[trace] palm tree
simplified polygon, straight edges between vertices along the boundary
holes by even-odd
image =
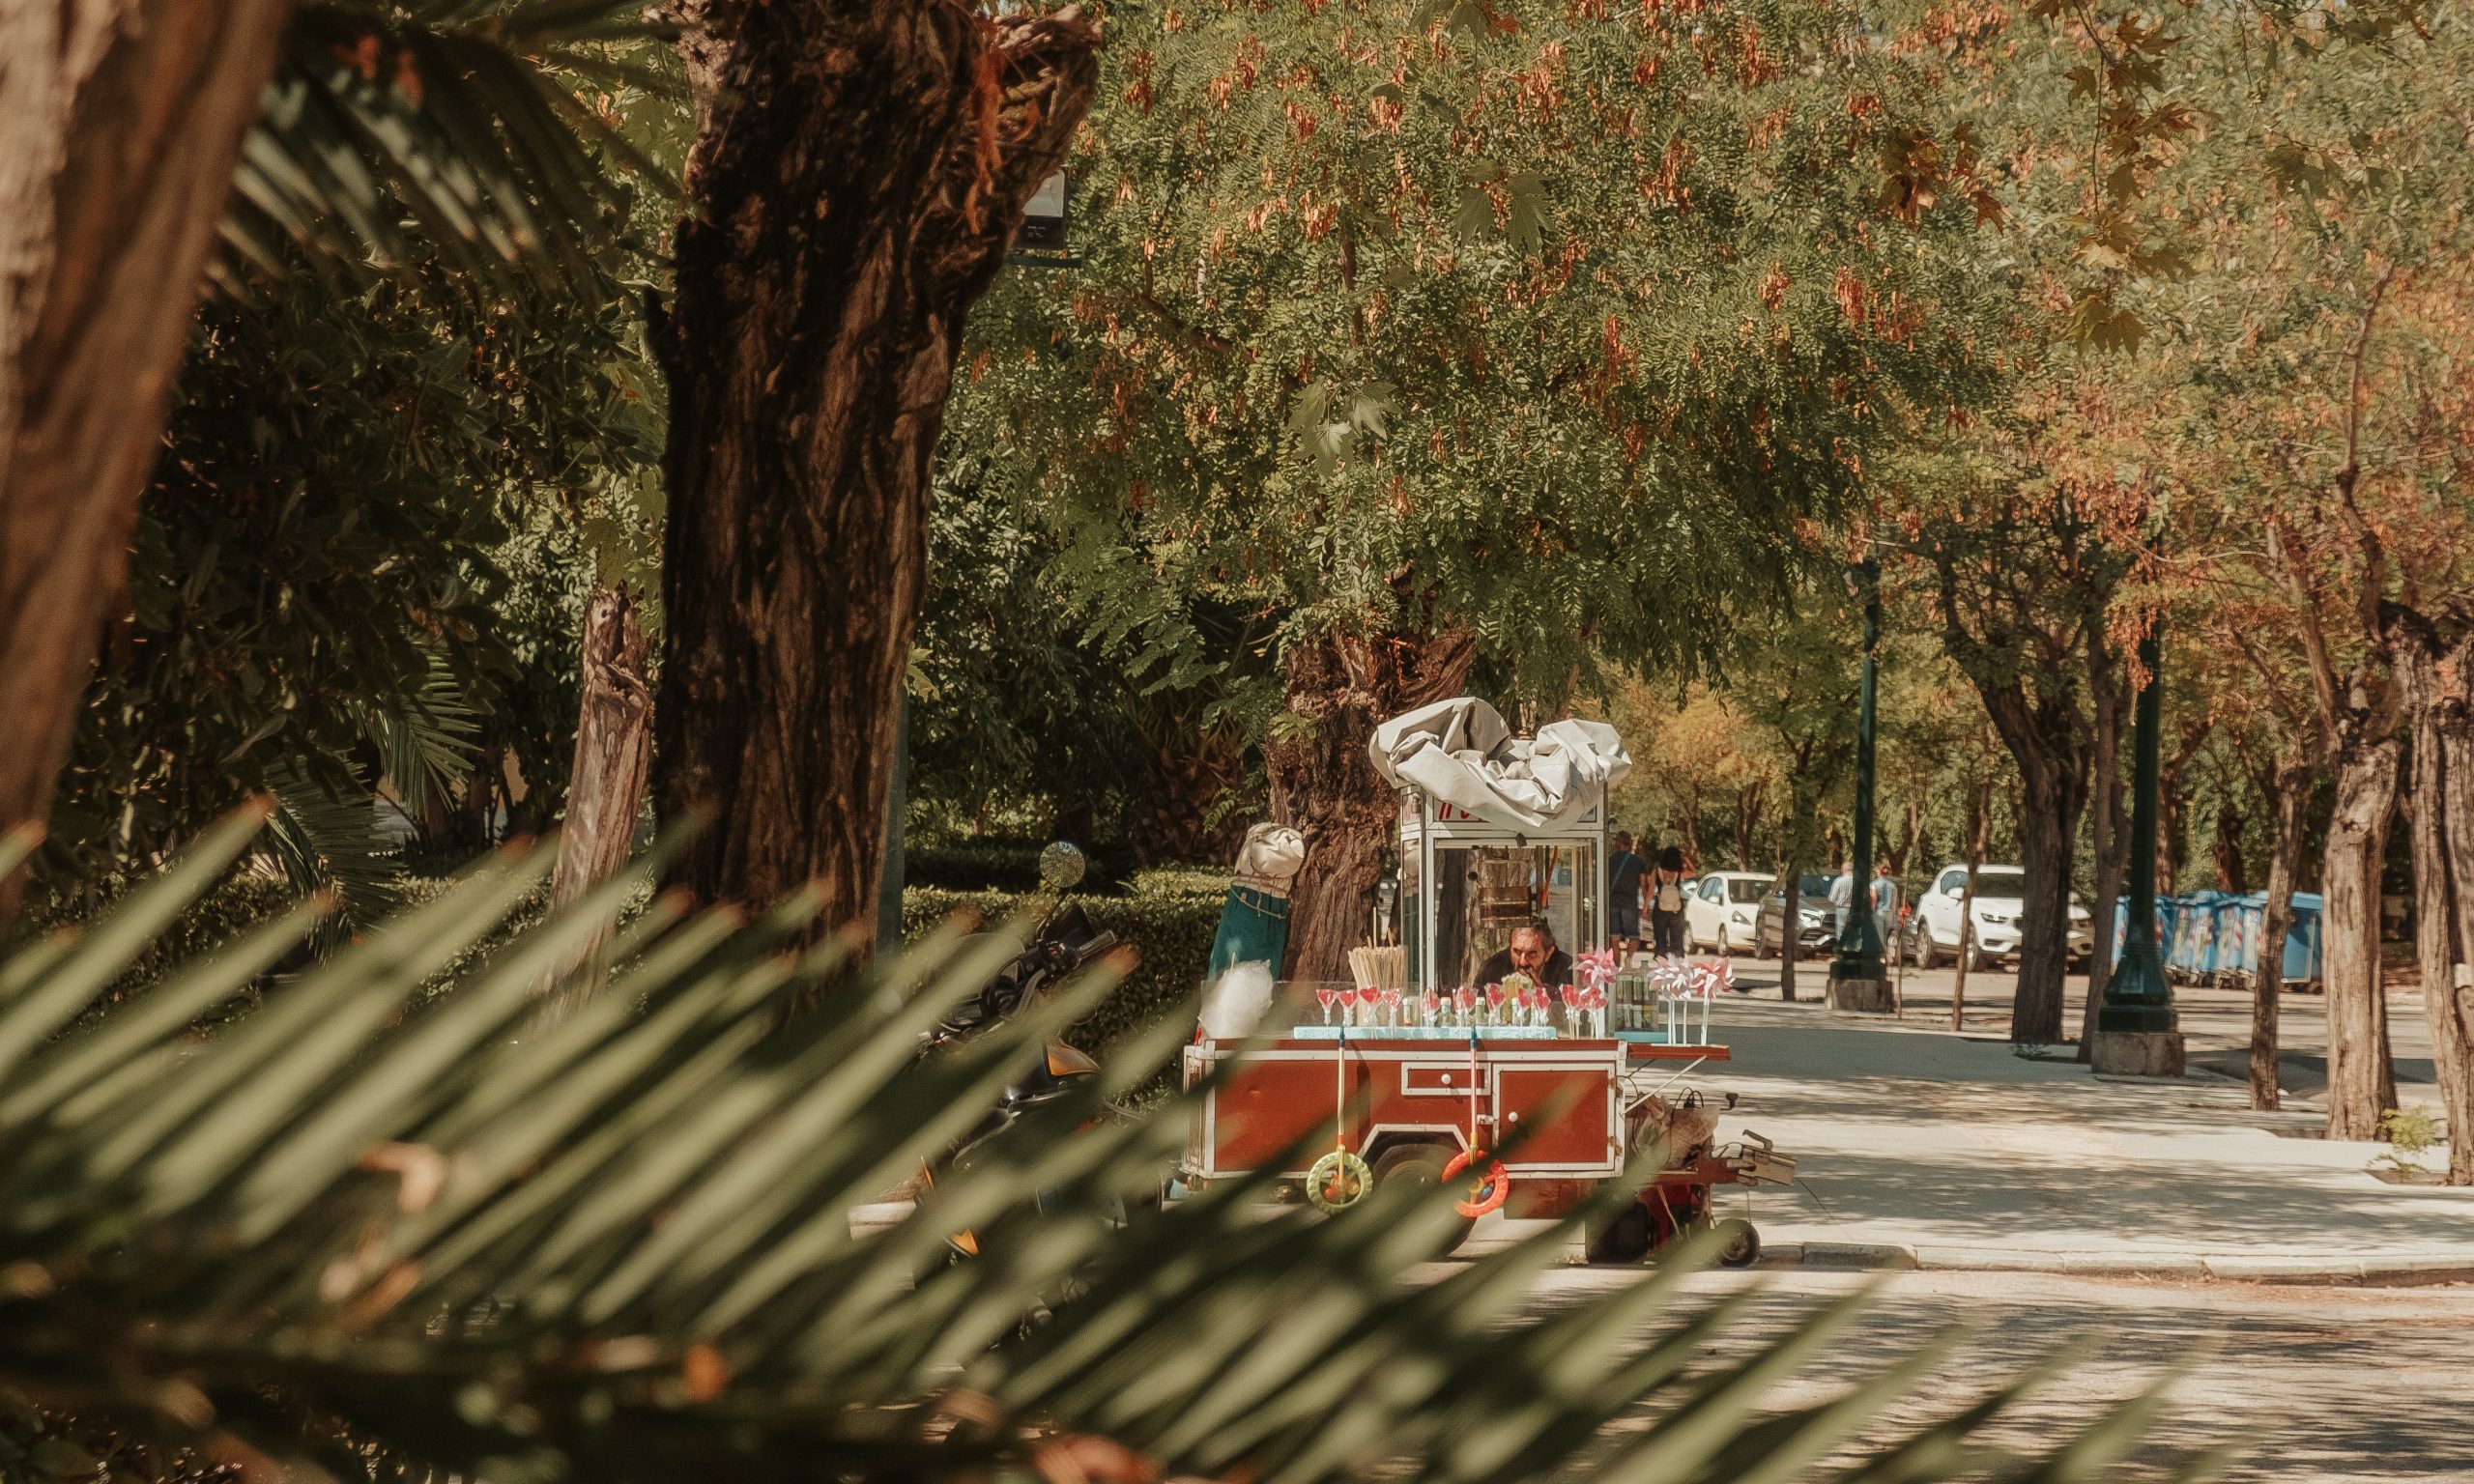
[[[0,1475],[44,1446],[47,1470],[73,1471],[84,1456],[50,1431],[70,1413],[140,1442],[110,1467],[192,1455],[306,1477],[646,1480],[1242,1477],[1310,1484],[1381,1472],[1464,1481],[1542,1478],[1588,1462],[1614,1479],[1932,1479],[2003,1459],[1977,1436],[2051,1366],[1920,1424],[1883,1417],[1945,1360],[1958,1336],[1939,1334],[1826,1404],[1773,1408],[1769,1390],[1862,1325],[1860,1295],[1722,1363],[1701,1361],[1755,1295],[1736,1294],[1685,1314],[1670,1308],[1691,1262],[1547,1319],[1518,1315],[1530,1279],[1563,1251],[1569,1224],[1432,1281],[1410,1273],[1453,1213],[1430,1195],[1384,1191],[1337,1219],[1261,1218],[1262,1181],[1227,1183],[1160,1210],[1150,1201],[1184,1136],[1185,1115],[1107,1116],[1153,1059],[1133,1054],[945,1180],[892,1228],[855,1235],[851,1215],[957,1136],[1042,1044],[1110,989],[1103,973],[943,1055],[921,1057],[918,1037],[1007,952],[948,931],[840,992],[843,1014],[777,1022],[784,996],[845,967],[839,946],[804,949],[815,902],[795,899],[747,925],[663,898],[618,931],[611,989],[555,1024],[532,1019],[541,975],[618,919],[650,862],[475,959],[474,952],[552,868],[547,849],[503,852],[200,1040],[194,1020],[252,987],[324,910],[311,901],[64,1035],[100,992],[256,835],[264,809],[228,821],[90,929],[24,941],[0,961],[0,1384],[40,1408],[0,1408]],[[2161,1402],[2151,1392],[2059,1445],[2034,1478],[2094,1478],[2143,1437]],[[949,1264],[945,1233],[981,1231],[983,1256]]]

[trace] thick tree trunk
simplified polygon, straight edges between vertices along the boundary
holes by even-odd
[[[1272,816],[1304,832],[1306,857],[1291,891],[1287,978],[1302,980],[1348,979],[1347,950],[1366,941],[1368,909],[1397,812],[1396,800],[1374,768],[1366,748],[1376,725],[1407,710],[1461,694],[1476,651],[1470,635],[1455,631],[1416,638],[1334,634],[1297,642],[1285,660],[1286,708],[1306,725],[1264,747]]]
[[[2329,1042],[2326,1137],[2367,1141],[2378,1137],[2381,1115],[2395,1105],[2395,1082],[2379,954],[2380,876],[2397,785],[2399,748],[2394,737],[2369,742],[2356,740],[2339,751],[2335,768],[2335,798],[2323,860],[2323,973]]]
[[[43,821],[107,612],[125,587],[126,551],[141,490],[156,457],[205,261],[224,208],[240,148],[272,70],[286,10],[280,0],[230,0],[210,6],[163,0],[53,0],[0,8],[0,828]],[[0,886],[0,915],[14,905],[14,879]]]
[[[622,585],[596,588],[588,603],[583,628],[581,701],[575,754],[550,901],[554,910],[575,901],[626,866],[644,802],[650,760],[653,698],[647,667],[649,648],[635,596]],[[605,930],[576,951],[562,971],[545,981],[544,1014],[557,1017],[581,1005],[596,991],[607,966],[599,960],[610,934]]]
[[[2035,769],[2026,789],[2020,828],[2024,891],[2020,959],[2015,991],[2011,1040],[2021,1045],[2053,1045],[2062,1042],[2067,946],[2067,909],[2080,788],[2058,769]]]
[[[2110,649],[2100,646],[2089,667],[2093,723],[2090,785],[2091,842],[2095,873],[2091,919],[2091,947],[2077,1055],[2083,1063],[2091,1057],[2098,1013],[2113,965],[2113,928],[2128,867],[2123,846],[2129,832],[2120,759],[2120,741],[2134,694],[2114,671]]]
[[[2312,769],[2298,750],[2278,758],[2270,790],[2275,825],[2268,869],[2258,971],[2253,981],[2253,1013],[2248,1072],[2252,1107],[2270,1111],[2281,1106],[2279,1063],[2282,969],[2287,944],[2294,919],[2292,897],[2301,862],[2311,792]]]
[[[2474,1185],[2474,632],[2446,642],[2425,617],[2392,608],[2388,616],[2412,746],[2410,834],[2416,889],[2417,959],[2433,1044],[2435,1072],[2448,1126],[2448,1183]]]
[[[837,4],[685,0],[679,16],[700,128],[685,176],[690,207],[677,234],[677,294],[653,339],[671,387],[663,672],[656,718],[658,800],[665,815],[712,814],[676,873],[696,899],[761,906],[805,885],[822,892],[825,922],[873,935],[900,697],[924,582],[924,500],[965,314],[1000,268],[1025,200],[1060,163],[1096,83],[1098,30],[1070,9],[1054,16],[992,15],[964,0],[847,0]]]

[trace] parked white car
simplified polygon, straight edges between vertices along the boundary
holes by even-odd
[[[1760,871],[1712,871],[1693,884],[1684,900],[1686,949],[1752,953],[1756,948],[1755,926],[1759,904],[1774,878]]]
[[[1973,931],[1970,968],[1980,968],[2017,957],[2023,932],[2025,872],[2021,867],[1988,864],[1979,868],[1976,898],[1972,904]],[[1961,863],[1944,868],[1917,902],[1908,935],[1909,953],[1916,968],[1930,968],[1958,957],[1962,907],[1965,902],[1967,868]],[[2084,966],[2093,947],[2090,915],[2073,894],[2068,909],[2067,957],[2071,966]]]

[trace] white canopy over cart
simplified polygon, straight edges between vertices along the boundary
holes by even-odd
[[[1399,842],[1407,985],[1416,989],[1447,988],[1475,982],[1480,963],[1508,945],[1512,928],[1536,917],[1551,924],[1559,946],[1575,954],[1601,946],[1607,933],[1608,788],[1629,771],[1630,758],[1613,727],[1569,719],[1544,726],[1535,737],[1516,736],[1491,705],[1471,697],[1423,706],[1379,726],[1368,746],[1375,766],[1401,794]]]

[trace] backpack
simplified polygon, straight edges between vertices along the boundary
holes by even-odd
[[[1657,887],[1654,900],[1655,910],[1664,913],[1681,912],[1683,905],[1678,877],[1673,872],[1661,871],[1657,873]]]

